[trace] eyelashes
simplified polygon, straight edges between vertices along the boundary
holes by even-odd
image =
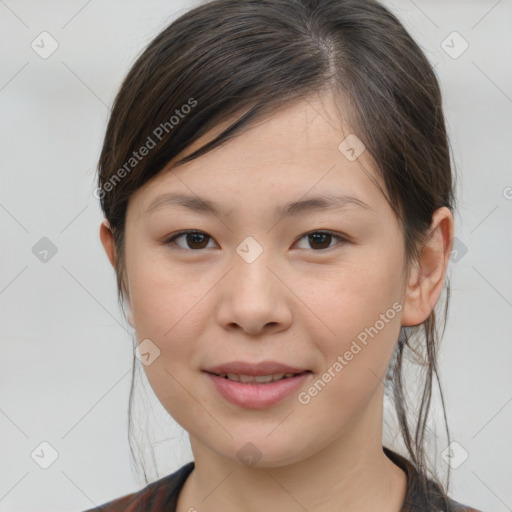
[[[211,236],[204,232],[196,230],[187,230],[176,233],[165,241],[164,245],[175,247],[182,250],[199,251],[208,248],[208,242],[214,240]],[[306,243],[310,245],[311,250],[318,252],[323,252],[348,242],[347,238],[337,233],[326,230],[318,230],[309,232],[301,236],[294,244],[306,238]],[[180,246],[176,241],[183,238],[187,247]],[[324,246],[327,242],[327,247],[315,248],[311,245],[319,244]],[[338,244],[330,245],[330,242],[335,239],[339,240]]]
[[[205,233],[200,231],[189,230],[187,231],[182,231],[174,235],[165,242],[166,245],[176,245],[180,248],[186,250],[186,248],[179,246],[175,241],[187,235],[187,242],[194,241],[191,243],[199,243],[201,246],[201,239],[211,239],[211,237]],[[200,247],[198,248],[196,247],[191,250],[199,250],[207,247]]]

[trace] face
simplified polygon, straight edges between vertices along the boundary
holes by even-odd
[[[384,196],[371,178],[384,187],[365,150],[355,160],[341,143],[351,131],[327,113],[336,111],[330,100],[319,97],[282,110],[216,150],[173,170],[172,164],[131,197],[126,217],[126,279],[134,326],[139,344],[145,340],[152,362],[144,366],[150,384],[165,409],[189,433],[194,443],[237,463],[245,450],[260,458],[259,466],[279,466],[303,460],[360,431],[381,432],[382,382],[400,330],[405,273],[403,232]],[[251,365],[272,361],[307,373],[272,384],[243,384],[212,376],[207,370],[232,362],[245,362]],[[175,202],[160,200],[163,194],[178,194],[214,204],[216,213]],[[190,153],[207,139],[201,140],[179,157]],[[302,201],[307,203],[287,209],[288,204]]]

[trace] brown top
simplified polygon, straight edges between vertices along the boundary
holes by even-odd
[[[173,473],[149,484],[141,490],[124,496],[83,512],[175,512],[179,493],[189,475],[196,465],[193,461],[186,464]],[[430,505],[425,503],[418,491],[418,473],[410,461],[390,449],[383,447],[385,454],[406,473],[408,485],[405,500],[401,512],[482,512],[478,510],[450,499],[446,502],[442,498],[439,488],[433,481],[429,480],[429,493],[434,503],[434,510]]]

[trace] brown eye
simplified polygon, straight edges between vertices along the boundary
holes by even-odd
[[[166,245],[175,245],[182,249],[189,250],[199,250],[208,248],[208,242],[213,240],[210,236],[203,232],[199,231],[183,231],[174,235],[165,242]],[[348,241],[341,236],[328,231],[317,231],[303,235],[298,241],[306,239],[309,247],[302,247],[302,248],[315,250],[316,252],[329,249]],[[181,239],[185,239],[185,245],[176,241]],[[338,240],[338,244],[331,242]]]
[[[317,231],[306,234],[299,240],[307,239],[307,242],[310,246],[305,249],[312,248],[317,251],[322,250],[328,249],[332,247],[337,244],[331,245],[331,242],[336,239],[340,240],[342,243],[346,241],[343,237],[327,231]]]
[[[173,244],[183,249],[188,249],[197,250],[207,248],[207,244],[211,237],[205,233],[198,231],[184,231],[175,235],[169,239],[164,243],[169,244]],[[180,239],[184,238],[186,246],[185,247],[177,243],[176,240]]]

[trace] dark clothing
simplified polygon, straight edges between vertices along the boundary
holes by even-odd
[[[116,499],[93,509],[90,509],[84,512],[175,512],[179,493],[189,475],[196,465],[193,461],[186,464],[176,471],[148,485],[141,490]],[[384,447],[385,454],[406,473],[408,482],[405,500],[401,512],[481,512],[477,510],[450,499],[445,503],[439,489],[433,481],[429,480],[429,495],[434,503],[434,508],[426,505],[418,490],[418,474],[412,463],[400,455]]]

